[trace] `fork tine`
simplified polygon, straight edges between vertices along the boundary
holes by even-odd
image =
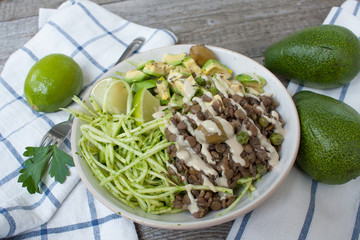
[[[69,133],[71,129],[72,123],[72,119],[67,121],[59,123],[52,127],[44,136],[39,145],[40,146],[45,146],[58,144],[58,148],[63,142]]]
[[[41,147],[47,145],[49,141],[48,134],[45,134],[39,145]]]

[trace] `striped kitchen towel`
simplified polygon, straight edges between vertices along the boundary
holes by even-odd
[[[238,239],[260,239],[264,240],[268,239],[285,240],[300,239],[319,240],[323,239],[334,240],[359,240],[360,226],[360,177],[342,185],[328,185],[316,182],[303,172],[296,166],[294,166],[287,178],[275,193],[261,206],[241,217],[236,219],[228,236],[227,240]],[[333,7],[325,20],[322,24],[332,24],[344,26],[351,30],[359,37],[360,35],[360,2],[352,0],[348,0],[339,7]],[[321,90],[308,88],[291,82],[288,87],[288,91],[292,95],[301,90],[308,90],[327,95],[345,102],[360,112],[360,73],[354,80],[342,87],[329,90]]]
[[[178,39],[168,30],[145,27],[128,21],[110,12],[90,1],[80,1],[70,0],[65,2],[57,9],[51,12],[41,9],[39,23],[41,28],[37,34],[20,49],[11,55],[6,63],[0,76],[0,95],[2,99],[0,106],[0,153],[1,157],[0,174],[0,238],[12,237],[16,239],[105,239],[138,239],[133,222],[121,217],[105,207],[91,195],[80,181],[75,167],[70,168],[70,175],[63,184],[56,183],[53,178],[46,178],[40,183],[44,194],[36,194],[30,195],[17,181],[19,174],[19,170],[23,168],[25,159],[22,154],[27,146],[37,146],[43,136],[52,126],[68,118],[68,114],[62,111],[54,113],[46,114],[33,111],[26,102],[23,91],[24,81],[28,72],[34,63],[44,56],[53,53],[61,53],[69,56],[79,63],[84,73],[84,86],[82,94],[103,74],[111,68],[131,41],[141,35],[147,39],[139,52],[159,47],[175,44]],[[67,138],[63,147],[65,151],[70,152],[70,143]]]

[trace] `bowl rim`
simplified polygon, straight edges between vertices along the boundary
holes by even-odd
[[[271,189],[267,191],[245,208],[237,211],[226,213],[228,214],[220,217],[202,220],[194,218],[195,222],[183,223],[179,224],[166,222],[152,219],[148,219],[126,211],[125,209],[119,212],[111,202],[110,202],[103,196],[86,180],[87,178],[80,165],[81,158],[75,150],[77,145],[74,133],[79,123],[79,119],[75,117],[72,127],[70,141],[71,139],[71,151],[75,166],[81,180],[86,186],[86,187],[102,204],[116,213],[137,223],[157,228],[179,230],[204,228],[222,224],[235,219],[240,216],[242,216],[258,207],[268,199],[284,181],[292,168],[295,162],[300,143],[300,124],[299,117],[296,113],[295,119],[297,128],[296,131],[296,137],[291,139],[295,142],[295,148],[288,166]],[[281,87],[280,91],[287,95],[291,101],[290,103],[295,111],[297,113],[297,110],[290,94],[278,78],[269,70],[259,63],[247,56],[231,50],[211,45],[205,45],[208,47],[215,50],[228,53],[232,55],[239,55],[248,61],[257,65],[269,74],[272,78]],[[175,45],[167,46],[153,49],[140,53],[138,53],[127,59],[113,66],[105,73],[100,76],[86,91],[83,99],[87,98],[91,91],[92,87],[99,81],[103,79],[119,65],[137,55],[137,56],[151,52],[155,52],[174,47],[180,47],[189,48],[197,44],[177,44]]]

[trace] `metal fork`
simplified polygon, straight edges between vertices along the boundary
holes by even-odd
[[[68,120],[57,124],[54,126],[46,133],[41,141],[39,146],[44,146],[53,145],[57,144],[58,147],[60,147],[62,143],[63,143],[70,131],[72,126],[73,120],[73,118],[72,118]]]
[[[44,146],[57,144],[58,148],[63,143],[67,136],[70,132],[72,126],[73,120],[73,118],[66,121],[59,123],[54,126],[46,133],[41,141],[39,146]],[[141,47],[145,40],[145,38],[141,37],[134,39],[133,41],[127,48],[116,63],[115,65],[120,62],[132,55],[133,53]]]

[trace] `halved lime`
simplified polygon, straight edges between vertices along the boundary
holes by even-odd
[[[129,94],[132,94],[128,83],[118,78],[111,77],[107,78],[101,80],[94,85],[91,91],[90,95],[98,104],[102,108],[104,112],[126,114],[128,105]]]
[[[150,121],[154,119],[152,115],[159,110],[160,104],[159,99],[158,99],[154,96],[145,88],[141,88],[140,90],[135,93],[133,100],[133,105],[132,105],[134,109],[133,115],[137,120],[136,125],[141,125],[142,123]]]

